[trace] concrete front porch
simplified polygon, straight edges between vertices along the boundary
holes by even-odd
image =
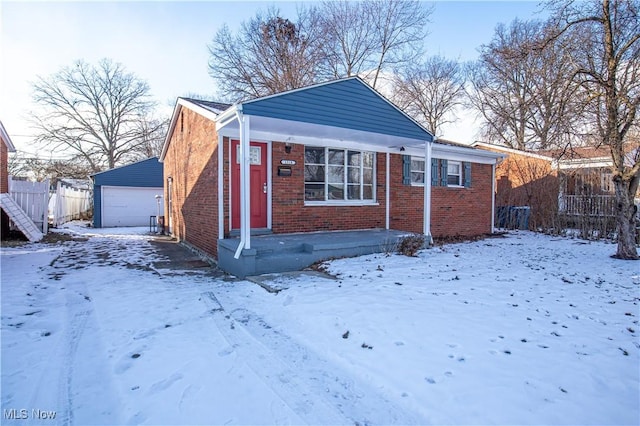
[[[240,238],[231,238],[218,241],[218,264],[221,269],[240,278],[254,275],[301,270],[319,261],[342,257],[348,257],[390,251],[394,251],[398,241],[409,233],[402,231],[379,229],[339,231],[287,234],[276,234],[255,236],[251,237],[251,249],[243,249],[239,259],[235,259],[234,255],[240,243]]]

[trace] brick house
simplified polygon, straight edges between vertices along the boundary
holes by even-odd
[[[589,217],[595,220],[613,220],[615,195],[613,185],[611,168],[613,164],[608,147],[575,147],[565,150],[525,151],[482,142],[476,142],[471,146],[509,155],[496,169],[496,204],[498,208],[506,206],[529,206],[531,210],[530,228],[546,227],[552,224],[558,213],[570,222],[580,218]],[[632,158],[637,148],[629,144],[627,151]]]
[[[232,263],[252,254],[252,244],[260,238],[257,234],[275,235],[294,234],[314,238],[319,231],[392,230],[424,234],[429,237],[474,236],[493,232],[493,178],[496,165],[505,155],[448,143],[435,142],[430,133],[356,76],[230,105],[184,98],[178,98],[160,159],[164,165],[165,187],[165,222],[172,235],[218,260],[223,269],[234,270]],[[227,254],[231,243],[233,259]]]
[[[0,143],[0,194],[4,194],[9,192],[8,181],[8,156],[9,152],[15,152],[15,148],[2,122],[0,120],[0,139],[2,139],[2,143]],[[3,209],[0,213],[0,225],[1,235],[7,235],[9,228],[9,219]]]

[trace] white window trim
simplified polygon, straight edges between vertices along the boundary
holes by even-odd
[[[369,201],[367,200],[352,200],[338,201],[332,200],[330,201],[305,201],[303,206],[377,206],[380,204],[374,200]]]
[[[410,167],[411,181],[410,185],[413,186],[419,187],[423,187],[426,179],[427,168],[425,159],[421,157],[411,156],[410,159],[411,165],[413,165],[413,161],[420,161],[424,163],[424,166],[422,171],[418,170],[415,171],[415,173],[422,173],[423,175],[423,181],[421,182],[414,182],[412,178],[413,172],[414,174],[414,169]]]
[[[447,187],[458,188],[464,188],[463,175],[463,163],[459,161],[455,161],[449,160],[447,162]],[[459,174],[455,175],[453,174],[449,174],[449,169],[448,171],[449,166],[454,164],[458,165],[459,170]],[[449,184],[449,176],[457,176],[458,178],[458,184]]]
[[[461,182],[457,185],[451,184],[447,184],[446,187],[451,188],[466,188],[464,184],[464,161],[452,160],[446,159],[448,164],[458,164],[460,168],[460,172],[458,181]],[[426,179],[426,173],[431,173],[431,167],[427,171],[426,164],[424,158],[416,156],[411,156],[411,162],[416,161],[420,161],[425,162],[425,171],[410,169],[410,173],[424,173],[424,179]],[[410,184],[411,186],[420,187],[424,187],[424,182],[415,182],[412,180]],[[448,179],[449,174],[447,174],[447,183]],[[442,177],[438,176],[438,180]],[[438,168],[438,175],[440,171]],[[440,186],[438,181],[439,184],[435,186]]]
[[[345,152],[345,161],[343,165],[344,169],[344,189],[345,197],[348,193],[348,170],[350,166],[346,163],[348,156],[348,151],[354,151],[362,153],[366,152],[371,153],[373,157],[372,172],[372,199],[361,199],[353,200],[349,199],[335,200],[304,200],[304,206],[355,206],[378,205],[376,188],[377,180],[376,172],[377,170],[377,157],[375,151],[370,151],[338,147],[328,147],[308,145],[304,148],[323,148],[325,151],[325,162],[323,166],[325,170],[325,179],[323,183],[325,186],[325,199],[328,194],[329,167],[332,166],[328,163],[329,159],[329,150],[336,150]],[[364,169],[363,161],[361,159],[359,167],[361,180],[360,184],[361,194],[364,192],[362,190],[365,185],[362,178]],[[304,166],[308,165],[305,158]],[[308,184],[305,179],[304,185]]]
[[[601,183],[601,188],[600,188],[602,192],[611,193],[615,191],[615,190],[613,182],[613,174],[610,172],[604,172],[600,175]]]

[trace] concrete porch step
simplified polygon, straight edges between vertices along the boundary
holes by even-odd
[[[251,238],[251,249],[243,249],[239,259],[235,259],[234,255],[240,243],[240,239],[227,239],[218,241],[218,261],[219,267],[228,272],[241,278],[251,275],[301,270],[317,262],[334,258],[349,257],[382,252],[393,251],[398,241],[408,233],[391,230],[371,229],[373,230],[319,232],[299,234],[276,234]]]

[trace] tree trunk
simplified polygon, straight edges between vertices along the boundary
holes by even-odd
[[[636,218],[637,208],[634,203],[634,199],[635,191],[633,183],[625,180],[621,176],[616,176],[613,180],[616,196],[616,205],[615,209],[617,228],[617,252],[613,257],[620,259],[631,260],[635,260],[639,259],[636,247],[636,226],[637,222]]]

